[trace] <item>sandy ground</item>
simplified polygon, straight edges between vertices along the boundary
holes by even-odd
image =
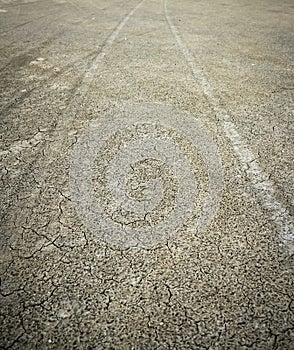
[[[11,349],[293,349],[293,93],[294,5],[291,0],[110,0],[0,0],[0,106],[1,210],[0,349]]]

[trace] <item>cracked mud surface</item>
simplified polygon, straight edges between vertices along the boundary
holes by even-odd
[[[146,0],[133,12],[139,1],[101,0],[0,0],[0,116],[1,200],[0,246],[0,349],[293,349],[293,258],[290,243],[282,242],[279,225],[285,218],[275,216],[276,202],[288,213],[293,213],[293,18],[294,6],[290,0],[176,1]],[[236,151],[241,144],[233,144],[224,132],[222,111],[207,96],[184,56],[188,49],[197,72],[205,75],[215,94],[218,106],[229,115],[230,121],[251,150],[249,160],[242,163]],[[254,172],[250,166],[257,162],[266,179],[264,193],[274,191],[276,201],[266,207],[251,176]],[[166,8],[185,47],[183,55],[167,23]],[[81,201],[85,183],[89,179],[91,200]],[[99,205],[99,217],[93,207]]]

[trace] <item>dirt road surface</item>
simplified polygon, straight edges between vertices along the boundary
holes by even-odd
[[[293,108],[294,3],[288,0],[0,0],[0,106],[1,210],[0,349],[231,349],[293,349]]]

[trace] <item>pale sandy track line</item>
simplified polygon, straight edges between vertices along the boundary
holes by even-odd
[[[120,32],[133,15],[146,0],[141,0],[122,20],[116,27],[110,35],[84,76],[82,82],[76,90],[56,127],[55,131],[56,137],[59,133],[59,139],[51,145],[48,145],[47,154],[50,154],[50,158],[46,162],[42,158],[40,166],[42,170],[39,174],[38,186],[31,198],[37,200],[37,199],[45,185],[54,172],[50,171],[51,167],[54,166],[54,162],[60,157],[60,152],[62,148],[66,143],[66,131],[72,128],[71,122],[73,121],[77,113],[80,109],[85,97],[98,69],[100,64],[111,49],[114,42],[117,38]]]
[[[146,0],[142,0],[120,23],[107,40],[104,46],[94,61],[92,65],[86,73],[82,82],[79,89],[77,91],[77,95],[79,95],[79,97],[83,99],[88,90],[90,85],[93,80],[95,74],[100,64],[109,51],[114,42],[118,36],[123,27],[124,27],[129,20],[130,18],[145,1]]]
[[[13,98],[7,102],[3,104],[0,108],[0,113],[2,116],[12,107],[16,106],[20,103],[33,91],[40,87],[43,83],[47,81],[51,78],[57,74],[53,73],[40,82],[38,82],[37,86],[31,88],[27,91],[22,93],[15,92]],[[62,75],[62,72],[67,72],[72,65],[78,61],[74,61],[69,63],[62,67],[61,66],[61,71],[60,75]],[[97,46],[92,52],[79,59],[80,60],[84,61],[86,59],[90,56],[92,56],[93,51],[97,52],[98,51],[102,51]],[[71,1],[70,0],[69,4],[80,11],[83,9],[77,6]],[[30,49],[26,51],[21,52],[21,54],[24,53],[29,52],[33,50],[38,50],[42,45],[39,47],[35,47]],[[8,62],[5,66],[1,67],[0,68],[0,72],[2,72],[7,66],[11,62]],[[92,18],[92,15],[88,16],[82,23],[82,24]],[[59,38],[67,31],[64,31],[59,33]],[[49,39],[53,40],[56,40],[57,36],[55,38],[54,36]],[[98,9],[95,5],[93,9],[98,10]],[[59,19],[66,14],[62,14],[58,19]],[[82,67],[82,61],[78,66]],[[0,50],[4,48],[3,46]],[[19,5],[19,9],[21,8]],[[85,12],[84,9],[83,12]]]
[[[73,101],[69,103],[64,113],[65,118],[63,117],[56,127],[57,130],[62,130],[66,129],[70,122],[74,117],[76,113],[71,113],[75,110],[75,112],[80,108],[92,82],[99,67],[99,66],[106,56],[110,50],[114,42],[117,38],[120,32],[129,20],[138,9],[146,0],[141,0],[123,19],[118,25],[108,38],[100,51],[89,68],[86,72],[81,83],[70,100]]]
[[[288,210],[280,203],[276,197],[275,189],[269,180],[269,177],[257,162],[252,151],[238,132],[236,127],[228,115],[228,112],[221,108],[218,100],[215,96],[213,88],[205,75],[197,65],[194,56],[183,42],[177,28],[169,15],[167,7],[168,0],[164,0],[164,9],[165,17],[171,32],[177,43],[179,49],[186,60],[196,81],[202,89],[204,94],[210,102],[222,121],[225,135],[229,140],[235,153],[239,160],[247,176],[251,181],[252,188],[263,207],[271,213],[271,220],[276,224],[280,239],[290,253],[294,253],[294,227],[291,216]]]
[[[41,80],[36,82],[33,86],[24,92],[20,92],[15,91],[14,97],[9,100],[3,104],[0,108],[0,115],[3,117],[10,113],[10,109],[18,106],[34,91],[42,88],[44,84],[50,81],[50,79],[63,76],[71,71],[74,72],[74,68],[82,68],[84,64],[81,61],[87,60],[97,52],[97,48],[95,50],[79,58],[74,60],[67,63],[63,66],[59,66],[60,71],[57,73],[53,71],[52,73],[45,77]]]
[[[70,124],[70,120],[74,119],[74,113],[70,113],[74,110],[77,111],[82,103],[95,76],[95,74],[99,66],[106,56],[110,50],[114,42],[117,38],[120,32],[132,16],[137,10],[146,0],[141,0],[123,19],[114,30],[107,39],[102,48],[86,72],[79,86],[73,94],[69,103],[63,114],[63,117],[57,125],[57,129],[62,129],[66,125]],[[2,110],[6,109],[5,105]],[[98,45],[95,49],[99,49]]]

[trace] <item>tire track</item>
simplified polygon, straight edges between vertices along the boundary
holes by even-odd
[[[67,73],[72,71],[74,67],[81,68],[84,64],[80,62],[92,58],[96,53],[97,55],[97,50],[93,50],[93,51],[79,58],[68,63],[61,67],[59,72],[53,72],[45,77],[44,79],[37,81],[33,87],[24,92],[17,94],[11,99],[0,109],[0,113],[2,117],[3,117],[10,113],[11,108],[14,108],[20,105],[26,98],[30,96],[32,92],[42,87],[44,83],[48,82],[52,78],[61,77]]]
[[[0,114],[3,116],[9,112],[10,108],[15,107],[22,103],[24,99],[28,97],[31,93],[40,87],[43,83],[48,81],[53,77],[59,76],[62,77],[62,75],[70,71],[74,64],[79,63],[76,68],[82,67],[85,63],[80,63],[93,56],[98,50],[97,48],[84,56],[73,61],[67,64],[62,67],[59,73],[54,72],[40,81],[36,83],[36,85],[25,92],[19,94],[15,93],[13,98],[11,99],[0,108]],[[58,39],[67,32],[64,30],[61,32],[59,32],[49,38],[36,47],[31,48],[27,50],[19,52],[18,55],[28,55],[32,52],[38,51],[52,44],[58,37]],[[68,4],[72,7],[78,11],[82,10],[85,14],[87,11],[78,6],[71,1]],[[15,57],[13,57],[8,63],[0,68],[0,72],[6,69],[11,63]],[[92,13],[84,19],[82,23],[84,23],[92,18]],[[64,14],[56,19],[59,19],[66,14]],[[98,9],[95,5],[93,9]]]
[[[253,153],[237,130],[236,126],[232,121],[227,111],[220,107],[219,101],[215,96],[214,90],[207,78],[197,64],[195,58],[191,52],[183,42],[177,28],[174,24],[168,12],[168,0],[164,0],[164,14],[171,33],[172,34],[194,77],[195,81],[199,84],[203,91],[203,93],[209,101],[221,119],[224,133],[230,142],[235,154],[238,158],[248,178],[250,179],[252,188],[262,206],[271,213],[271,220],[275,223],[278,230],[280,240],[285,246],[290,253],[294,253],[294,227],[291,216],[288,210],[280,203],[276,197],[275,190],[269,179],[269,175],[265,173],[256,160]]]
[[[93,81],[94,75],[99,65],[107,54],[122,29],[126,24],[129,20],[130,18],[145,1],[146,0],[142,0],[120,23],[106,41],[101,51],[94,61],[92,65],[85,75],[80,87],[77,92],[79,95],[79,99],[83,99],[88,90],[91,83]]]
[[[58,135],[59,132],[64,133],[64,131],[71,127],[71,122],[75,117],[77,111],[79,111],[90,86],[94,78],[99,65],[104,59],[111,49],[114,42],[117,38],[120,32],[133,15],[146,0],[141,0],[119,23],[111,33],[84,76],[79,86],[71,98],[62,116],[60,121],[57,125],[54,134]],[[66,137],[60,137],[52,146],[48,144],[47,149],[50,159],[44,161],[44,157],[40,160],[39,169],[43,169],[38,174],[40,180],[36,184],[37,186],[30,199],[35,203],[44,189],[44,187],[52,176],[56,175],[51,168],[54,163],[60,156],[60,151],[66,143]],[[18,192],[17,185],[14,188],[14,193]],[[10,194],[11,198],[12,194]]]

